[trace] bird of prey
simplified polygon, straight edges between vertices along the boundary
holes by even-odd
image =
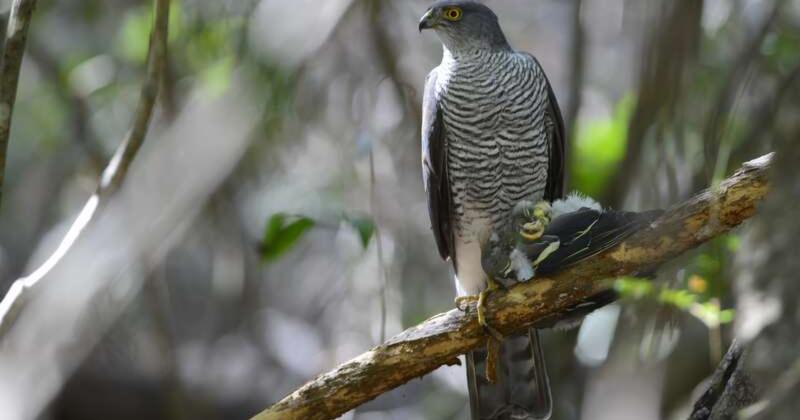
[[[563,120],[553,91],[541,66],[532,55],[514,50],[509,44],[492,10],[476,1],[436,1],[419,21],[419,30],[432,29],[443,43],[443,60],[427,77],[424,90],[422,132],[422,165],[432,227],[440,255],[453,263],[459,295],[479,295],[478,316],[484,328],[490,328],[482,314],[482,304],[486,295],[496,284],[483,270],[481,262],[482,251],[494,231],[507,221],[516,204],[523,200],[535,202],[556,200],[563,196],[565,141]],[[537,331],[531,330],[522,335],[504,339],[499,355],[496,383],[488,383],[476,367],[485,361],[486,352],[476,351],[467,355],[467,369],[472,419],[548,419],[553,408],[549,383]]]

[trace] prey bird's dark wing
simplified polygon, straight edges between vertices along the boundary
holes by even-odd
[[[541,261],[536,268],[536,275],[550,275],[569,266],[613,247],[648,225],[664,213],[660,210],[653,210],[639,213],[583,208],[577,211],[561,215],[555,218],[546,229],[541,241],[543,245],[556,241],[560,242],[559,248]],[[588,298],[579,304],[541,320],[536,323],[536,328],[570,328],[579,324],[582,319],[591,312],[616,300],[618,296],[616,290],[610,289]],[[529,255],[534,261],[539,255]],[[535,252],[537,248],[528,247]],[[541,244],[538,249],[545,249]]]
[[[435,92],[437,71],[433,70],[426,79],[423,100],[422,131],[422,157],[423,179],[428,198],[428,206],[431,225],[441,257],[445,259],[450,258],[454,267],[456,267],[452,221],[453,208],[451,190],[447,172],[447,150],[445,142],[445,128],[443,122],[442,113]]]
[[[660,210],[656,210],[644,212],[630,212],[581,208],[583,209],[556,217],[549,225],[544,233],[544,238],[550,238],[557,237],[560,242],[560,247],[540,262],[536,269],[537,274],[545,275],[554,273],[580,261],[604,251],[620,243],[634,233],[650,224],[664,212]]]

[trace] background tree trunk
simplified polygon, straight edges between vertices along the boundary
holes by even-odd
[[[800,161],[800,151],[795,140],[786,138],[779,142],[775,165],[771,173],[772,190],[743,239],[737,258],[738,278],[736,282],[737,307],[736,334],[747,346],[744,366],[758,387],[760,402],[745,410],[745,418],[796,419],[800,410],[800,399],[796,399],[800,377],[800,280],[800,255],[796,241],[800,236],[800,225],[798,221],[800,198],[800,179],[797,175],[797,166]]]

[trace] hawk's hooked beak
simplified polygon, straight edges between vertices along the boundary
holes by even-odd
[[[418,26],[420,32],[425,29],[429,29],[436,28],[439,23],[439,17],[437,12],[433,9],[429,9],[422,17],[419,23],[419,28]]]

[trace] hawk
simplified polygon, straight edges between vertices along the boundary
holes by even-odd
[[[471,1],[438,1],[420,19],[419,30],[433,29],[443,44],[443,60],[427,77],[424,90],[422,132],[422,166],[432,228],[441,257],[452,261],[459,295],[478,295],[493,287],[494,282],[485,272],[481,264],[482,252],[493,233],[505,224],[520,201],[552,201],[562,198],[564,191],[565,145],[564,124],[555,95],[541,66],[532,55],[514,50],[509,44],[494,13],[485,5]],[[504,340],[499,355],[499,375],[495,384],[488,383],[479,373],[478,365],[485,362],[486,352],[478,351],[467,354],[467,369],[472,419],[506,418],[523,419],[548,419],[552,409],[549,382],[537,331],[532,329],[525,334]],[[480,299],[478,310],[481,323],[489,329],[482,316]]]

